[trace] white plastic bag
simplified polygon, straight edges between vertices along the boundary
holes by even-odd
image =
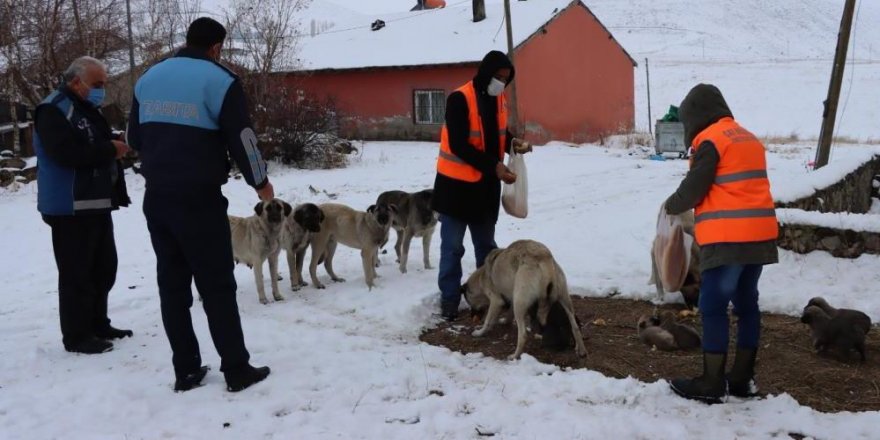
[[[666,214],[665,208],[661,207],[657,221],[657,231],[652,250],[652,255],[655,266],[652,276],[653,280],[668,293],[680,291],[690,270],[691,253],[694,237],[685,231],[685,226],[681,216]]]
[[[502,194],[502,205],[506,213],[514,217],[521,218],[526,218],[528,214],[528,194],[527,171],[523,155],[511,151],[507,166],[517,177],[516,183],[510,184],[504,184]]]

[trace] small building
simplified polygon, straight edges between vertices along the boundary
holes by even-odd
[[[279,77],[298,92],[333,98],[340,115],[340,135],[351,138],[379,140],[438,140],[444,117],[446,96],[474,76],[480,60],[491,50],[507,51],[503,0],[485,0],[486,18],[478,21],[479,12],[473,6],[483,1],[452,2],[444,8],[412,11],[377,18],[382,22],[340,23],[314,36],[305,36],[298,42],[301,70],[281,73]],[[522,0],[511,2],[519,118],[528,138],[535,142],[554,140],[577,142],[591,141],[605,135],[632,130],[634,122],[634,69],[636,63],[587,6],[579,0]]]

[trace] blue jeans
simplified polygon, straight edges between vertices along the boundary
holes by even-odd
[[[461,260],[465,253],[463,241],[466,230],[470,230],[475,253],[477,267],[482,266],[488,253],[497,247],[494,237],[495,229],[495,221],[479,222],[467,222],[445,215],[440,215],[441,229],[440,227],[441,245],[438,281],[441,294],[441,301],[444,305],[457,307],[460,302],[461,296],[460,290],[462,275]]]
[[[738,317],[737,326],[737,348],[757,349],[760,335],[761,318],[758,302],[758,283],[763,269],[763,265],[725,265],[702,272],[699,306],[702,315],[703,333],[703,351],[709,353],[728,353],[729,331],[728,306],[732,301],[734,307],[734,314]]]

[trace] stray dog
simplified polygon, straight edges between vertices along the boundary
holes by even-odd
[[[228,215],[231,231],[233,254],[236,263],[244,263],[253,268],[258,295],[260,303],[264,304],[268,303],[265,293],[262,268],[264,262],[269,259],[270,276],[273,296],[276,301],[280,301],[284,299],[279,293],[278,282],[277,258],[269,258],[273,255],[277,256],[280,244],[280,238],[286,217],[291,213],[292,206],[277,198],[270,201],[261,201],[254,207],[255,215],[245,218]]]
[[[674,351],[678,349],[674,336],[668,331],[660,326],[660,319],[654,316],[641,316],[637,325],[637,333],[640,340],[649,347],[655,347],[659,350],[666,351]]]
[[[270,258],[275,258],[277,263],[278,254],[283,249],[286,253],[292,290],[297,291],[308,284],[303,281],[302,274],[305,254],[313,234],[320,232],[325,215],[317,205],[310,203],[305,203],[297,206],[293,211],[293,215],[286,218],[281,235],[279,250]]]
[[[833,307],[822,297],[814,297],[809,301],[807,306],[805,307],[816,306],[822,309],[830,318],[834,318],[838,316],[844,317],[855,326],[866,334],[869,332],[872,324],[870,317],[861,311],[849,309],[837,309]]]
[[[638,334],[641,341],[650,347],[655,347],[660,350],[664,351],[687,350],[692,350],[701,347],[701,339],[696,330],[689,326],[682,324],[676,322],[672,314],[667,312],[663,314],[662,318],[655,316],[648,317],[644,316],[640,317],[638,324]]]
[[[396,205],[384,204],[371,205],[366,211],[357,211],[345,205],[328,203],[319,206],[325,217],[318,232],[312,234],[311,241],[312,257],[309,270],[313,285],[320,290],[326,287],[317,278],[317,266],[322,259],[327,272],[336,283],[345,281],[334,273],[332,263],[337,243],[361,250],[361,254],[366,284],[371,290],[374,286],[374,280],[377,276],[375,266],[379,247],[386,238],[392,221],[392,217],[397,211]]]
[[[437,223],[437,216],[431,208],[431,203],[433,192],[432,188],[414,193],[408,193],[401,191],[388,191],[381,194],[376,201],[376,205],[387,204],[397,206],[397,211],[393,217],[392,228],[396,230],[397,239],[394,247],[397,255],[397,259],[401,273],[406,273],[410,245],[413,237],[421,237],[422,241],[424,269],[431,269],[429,257],[430,242]]]
[[[811,329],[813,344],[818,353],[835,348],[841,360],[847,359],[851,350],[855,349],[860,355],[862,361],[866,361],[865,350],[865,333],[851,318],[844,315],[837,315],[831,318],[822,308],[813,305],[805,308],[801,318],[801,322],[809,325]]]
[[[546,325],[551,308],[554,303],[559,303],[565,311],[571,331],[575,336],[576,353],[580,356],[586,356],[586,351],[581,332],[576,320],[564,273],[547,248],[539,242],[528,240],[521,240],[513,243],[506,249],[496,249],[490,252],[486,258],[484,265],[471,275],[462,289],[467,303],[476,311],[487,309],[485,320],[481,328],[473,332],[473,336],[482,337],[494,326],[505,304],[512,304],[518,334],[516,350],[510,357],[517,360],[523,352],[526,344],[527,320],[530,308],[537,305],[537,320],[541,326]]]
[[[700,335],[695,329],[690,326],[676,322],[673,313],[667,312],[662,315],[660,326],[665,330],[672,334],[679,349],[684,350],[693,350],[701,347],[702,343]]]

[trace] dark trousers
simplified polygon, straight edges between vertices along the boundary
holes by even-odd
[[[54,254],[59,276],[58,286],[60,321],[64,347],[69,348],[107,328],[110,323],[107,313],[108,294],[115,282],[118,262],[114,238],[112,218],[110,212],[102,214],[71,216],[43,216],[44,221],[51,227]]]
[[[438,280],[438,284],[441,292],[441,302],[450,307],[457,307],[460,302],[461,296],[460,290],[462,275],[461,260],[465,253],[465,248],[463,242],[466,230],[470,230],[471,237],[474,247],[477,268],[482,265],[487,255],[497,247],[494,237],[495,231],[495,221],[475,222],[467,222],[445,215],[441,215],[439,220],[441,224],[441,247]]]
[[[233,273],[234,265],[227,212],[228,202],[218,187],[199,191],[185,191],[146,189],[143,208],[157,260],[157,275],[163,323],[173,352],[173,363],[178,379],[193,372],[201,366],[199,345],[193,328],[190,310],[194,301],[191,285],[193,278],[203,303],[214,345],[221,358],[221,371],[229,371],[245,366],[249,359],[244,340],[236,297],[237,285]]]
[[[724,353],[728,352],[729,331],[728,304],[733,303],[734,313],[737,317],[737,348],[757,349],[760,336],[761,317],[758,302],[758,283],[763,269],[763,265],[725,265],[702,272],[699,304],[703,326],[703,351],[710,353]]]

